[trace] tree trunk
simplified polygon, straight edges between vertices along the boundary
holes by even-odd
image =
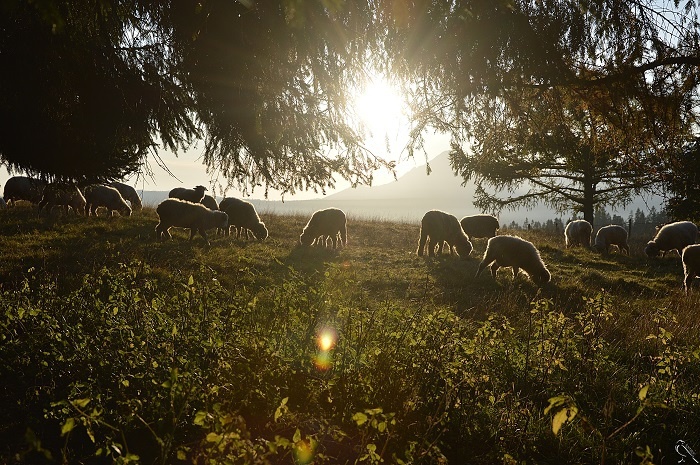
[[[590,175],[586,174],[584,182],[584,191],[583,198],[582,211],[584,216],[584,220],[588,221],[593,226],[594,218],[595,197],[596,189],[596,183],[593,181],[588,179]]]

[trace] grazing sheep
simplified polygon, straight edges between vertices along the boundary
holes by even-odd
[[[108,212],[113,216],[115,210],[124,216],[130,216],[132,212],[131,206],[129,206],[116,188],[103,185],[90,185],[85,190],[85,201],[86,199],[85,212],[86,216],[92,215],[97,216],[97,208],[102,207],[107,208]]]
[[[628,233],[622,226],[616,225],[610,225],[600,228],[595,236],[594,248],[599,252],[608,254],[610,246],[614,245],[618,247],[621,252],[625,251],[629,257],[629,247],[627,241],[628,237]]]
[[[427,246],[429,256],[434,256],[436,246],[439,247],[438,254],[442,254],[445,241],[448,245],[451,254],[454,248],[458,256],[465,260],[473,249],[472,245],[456,217],[450,214],[437,210],[431,210],[426,213],[422,219],[419,242],[417,254],[422,257]]]
[[[40,179],[33,178],[22,176],[16,176],[9,178],[4,187],[4,200],[8,206],[14,206],[16,201],[23,200],[36,204],[40,202],[42,197],[43,191],[47,183]]]
[[[220,210],[216,201],[213,197],[209,195],[205,195],[199,203],[200,203],[206,207],[211,210]]]
[[[483,259],[480,264],[476,276],[477,278],[489,264],[491,273],[495,279],[497,270],[501,267],[512,267],[513,277],[517,275],[520,269],[526,272],[531,279],[537,284],[541,286],[547,283],[551,280],[551,275],[542,260],[537,248],[530,242],[515,236],[501,235],[489,239]]]
[[[43,208],[47,206],[49,211],[54,206],[64,206],[66,214],[71,207],[77,216],[84,213],[86,202],[85,198],[77,186],[73,184],[59,183],[48,183],[43,191],[42,197],[38,205],[38,215],[40,215]]]
[[[593,229],[591,224],[585,220],[574,220],[567,224],[564,232],[565,238],[566,248],[578,245],[589,247],[591,246],[591,238]]]
[[[347,234],[346,215],[342,210],[335,208],[326,208],[328,209],[319,210],[314,213],[304,228],[300,237],[300,244],[304,246],[309,246],[314,244],[319,245],[323,242],[323,246],[327,246],[328,238],[332,239],[334,249],[336,249],[339,235],[342,246],[347,246]]]
[[[138,194],[135,188],[129,185],[116,181],[109,184],[111,188],[112,187],[118,190],[123,199],[130,202],[132,210],[137,211],[142,210],[142,204],[141,199]]]
[[[653,240],[649,241],[645,248],[645,254],[649,257],[657,257],[661,251],[664,257],[667,251],[675,250],[680,254],[685,247],[696,243],[698,236],[698,229],[696,225],[689,221],[681,221],[667,224],[659,229]]]
[[[169,193],[169,198],[175,198],[188,201],[194,203],[200,203],[205,195],[206,187],[199,185],[192,189],[180,187],[172,189]]]
[[[268,230],[258,215],[253,204],[244,200],[236,198],[223,198],[219,205],[219,210],[226,212],[229,218],[228,228],[226,228],[226,235],[230,235],[230,228],[235,227],[237,238],[241,238],[243,234],[248,241],[249,237],[249,231],[251,231],[257,240],[265,240],[268,236]]]
[[[684,272],[684,288],[687,295],[690,288],[693,277],[700,276],[700,244],[693,244],[686,247],[682,250],[682,260]]]
[[[460,220],[460,224],[464,232],[468,237],[469,239],[480,238],[490,238],[495,236],[500,226],[497,218],[491,215],[480,214],[476,215],[466,216]]]
[[[157,238],[164,240],[165,236],[172,239],[169,229],[174,226],[190,229],[190,240],[192,240],[196,230],[203,237],[208,245],[210,245],[206,232],[207,229],[218,228],[225,228],[228,223],[228,217],[225,212],[211,210],[199,203],[194,203],[172,198],[163,201],[157,206],[156,211],[159,217],[159,222],[155,229]]]

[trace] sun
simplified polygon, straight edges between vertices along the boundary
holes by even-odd
[[[399,89],[380,75],[369,79],[364,87],[359,90],[355,99],[355,110],[360,120],[369,133],[370,137],[377,138],[393,137],[397,135],[400,129],[406,122],[406,104],[405,99]]]

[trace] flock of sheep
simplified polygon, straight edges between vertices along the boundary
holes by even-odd
[[[490,215],[475,215],[464,217],[461,221],[451,214],[437,210],[431,210],[422,217],[417,255],[423,256],[426,250],[430,256],[443,253],[446,243],[450,252],[466,259],[473,250],[470,238],[488,238],[487,247],[476,274],[477,278],[487,266],[494,278],[500,267],[511,267],[514,278],[522,269],[538,285],[545,285],[552,278],[536,247],[530,242],[516,236],[495,234],[499,228],[498,218]],[[206,194],[203,185],[191,189],[179,187],[169,191],[169,197],[155,208],[160,220],[155,229],[157,239],[171,238],[170,227],[190,228],[190,240],[198,232],[209,245],[207,230],[216,228],[218,233],[229,235],[234,227],[238,238],[250,239],[249,232],[259,241],[268,238],[268,230],[251,203],[237,198],[224,198],[218,204],[214,198]],[[97,215],[97,208],[104,207],[112,214],[116,211],[125,216],[130,216],[133,209],[141,209],[141,201],[134,187],[117,182],[106,185],[89,185],[84,190],[84,194],[73,184],[48,183],[34,178],[15,176],[7,181],[4,191],[4,202],[9,206],[21,199],[38,204],[38,215],[44,209],[60,206],[67,210],[73,209],[77,214]],[[700,275],[700,244],[696,244],[699,228],[688,220],[663,225],[645,248],[645,254],[651,258],[675,249],[681,256],[684,269],[684,286],[687,293],[693,278]],[[302,246],[321,245],[328,246],[330,241],[334,249],[340,244],[347,245],[347,222],[345,213],[336,207],[314,212],[302,232],[298,241]],[[629,256],[628,233],[622,226],[610,225],[599,228],[592,247],[599,252],[608,253],[613,245]],[[591,247],[592,225],[586,220],[575,220],[568,223],[564,231],[566,247],[578,246]]]
[[[459,221],[453,215],[437,210],[426,212],[422,220],[417,255],[422,256],[427,245],[429,255],[433,256],[436,250],[442,254],[444,244],[462,258],[466,258],[473,248],[469,239],[482,237],[489,238],[486,251],[477,271],[477,278],[488,266],[494,278],[499,267],[511,267],[515,277],[521,268],[537,285],[543,285],[551,281],[551,276],[535,246],[530,242],[516,236],[503,235],[495,236],[499,226],[497,218],[490,215],[480,215],[468,216]],[[669,251],[675,250],[681,255],[684,271],[684,289],[688,292],[692,279],[700,275],[700,244],[696,244],[698,236],[698,227],[690,221],[678,221],[659,228],[654,238],[648,242],[644,250],[647,257],[656,257]],[[608,225],[599,229],[595,236],[593,248],[599,252],[608,253],[612,245],[629,255],[628,232],[620,225]],[[568,223],[564,231],[566,247],[577,246],[591,247],[592,226],[587,220],[575,220]]]

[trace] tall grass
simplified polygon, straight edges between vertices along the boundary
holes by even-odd
[[[337,251],[295,246],[307,217],[263,216],[272,236],[262,243],[215,236],[211,248],[176,231],[174,241],[160,243],[154,239],[155,214],[149,210],[129,218],[35,217],[31,210],[18,208],[0,214],[0,245],[6,253],[0,268],[2,282],[0,306],[0,377],[3,381],[0,420],[0,456],[4,462],[33,463],[565,463],[666,463],[679,458],[672,447],[678,438],[699,446],[698,385],[700,355],[697,293],[683,294],[679,257],[650,261],[640,255],[641,243],[632,245],[632,257],[563,248],[563,238],[534,231],[519,233],[539,247],[554,279],[541,290],[523,276],[512,278],[508,270],[474,279],[479,258],[462,261],[449,257],[417,258],[418,225],[375,221],[350,221],[348,247]],[[484,252],[485,240],[476,240],[474,257]]]

